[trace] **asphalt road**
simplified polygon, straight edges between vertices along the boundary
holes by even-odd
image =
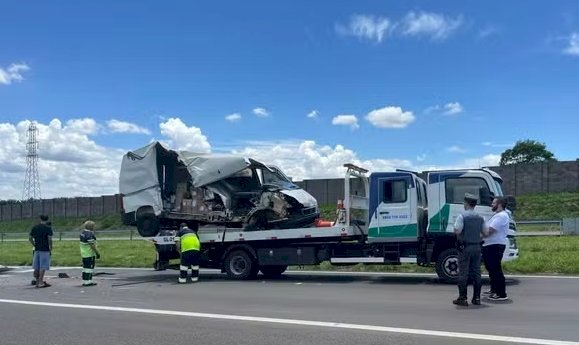
[[[458,308],[449,303],[456,295],[456,286],[440,284],[431,275],[341,274],[288,274],[280,280],[232,281],[219,274],[203,272],[199,284],[177,285],[175,271],[156,272],[145,270],[96,270],[107,274],[97,276],[98,287],[80,288],[80,271],[76,269],[50,272],[52,288],[36,289],[28,285],[31,273],[20,270],[9,270],[0,274],[0,344],[92,344],[96,342],[114,344],[253,344],[459,344],[464,345],[497,343],[564,344],[579,341],[579,279],[509,278],[508,292],[512,300],[506,303],[486,303],[480,307]],[[57,272],[66,272],[71,278],[55,278]]]

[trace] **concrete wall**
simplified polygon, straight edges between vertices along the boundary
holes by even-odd
[[[569,161],[529,164],[523,164],[494,167],[489,168],[499,173],[504,180],[503,188],[506,194],[519,195],[539,193],[574,192],[579,191],[579,160],[574,161]]]
[[[579,160],[575,161],[567,161],[546,163],[524,164],[505,166],[490,167],[490,169],[498,173],[504,180],[503,186],[504,194],[519,195],[542,193],[571,192],[579,192]],[[317,179],[313,180],[305,180],[298,183],[318,200],[319,204],[335,204],[337,200],[343,198],[344,187],[342,179]],[[421,178],[425,178],[425,174],[421,174]]]
[[[94,197],[64,198],[29,201],[0,205],[0,221],[6,221],[35,218],[42,214],[45,214],[52,218],[59,217],[67,217],[71,218],[78,217],[86,217],[113,214],[118,214],[121,209],[120,195],[104,195],[106,196]]]

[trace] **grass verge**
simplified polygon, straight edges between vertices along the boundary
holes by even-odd
[[[101,258],[97,263],[98,266],[116,267],[151,267],[155,259],[155,252],[154,245],[148,241],[140,240],[121,240],[117,241],[102,241],[97,244],[101,253]],[[6,242],[0,244],[0,264],[5,265],[31,265],[32,257],[32,246],[27,242]],[[80,266],[81,262],[79,246],[78,242],[74,241],[57,241],[53,242],[52,266]]]
[[[533,274],[579,274],[579,260],[577,260],[577,254],[579,250],[579,236],[570,237],[546,237],[518,238],[520,253],[519,259],[505,264],[504,268],[507,273]],[[152,243],[141,240],[128,241],[123,239],[118,241],[102,241],[98,244],[103,257],[96,263],[100,266],[117,267],[151,267],[155,259],[155,251]],[[305,270],[351,271],[360,272],[401,272],[424,273],[434,272],[433,267],[421,267],[416,265],[406,264],[394,266],[377,265],[334,266],[327,263],[323,263],[317,266],[304,266]],[[31,246],[26,242],[9,242],[0,244],[0,264],[7,265],[31,265]],[[80,261],[78,243],[74,241],[54,242],[53,266],[80,266]]]
[[[57,231],[78,230],[85,221],[89,219],[95,221],[97,230],[118,229],[128,229],[132,228],[123,225],[119,214],[109,214],[111,215],[75,218],[55,218],[51,219],[53,230]],[[33,226],[38,223],[38,219],[34,218],[35,219],[27,219],[11,221],[0,221],[0,233],[12,233],[29,232],[32,227]]]

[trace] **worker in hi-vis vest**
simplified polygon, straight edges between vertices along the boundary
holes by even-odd
[[[180,274],[178,282],[181,283],[186,283],[189,269],[192,269],[191,278],[191,282],[198,282],[199,270],[200,253],[201,245],[197,233],[197,228],[191,230],[185,223],[181,223],[180,229],[175,238],[177,250],[180,252]]]

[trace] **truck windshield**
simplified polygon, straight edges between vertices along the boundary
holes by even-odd
[[[495,184],[497,191],[495,194],[497,196],[503,196],[502,185],[502,180],[495,178],[494,177]]]

